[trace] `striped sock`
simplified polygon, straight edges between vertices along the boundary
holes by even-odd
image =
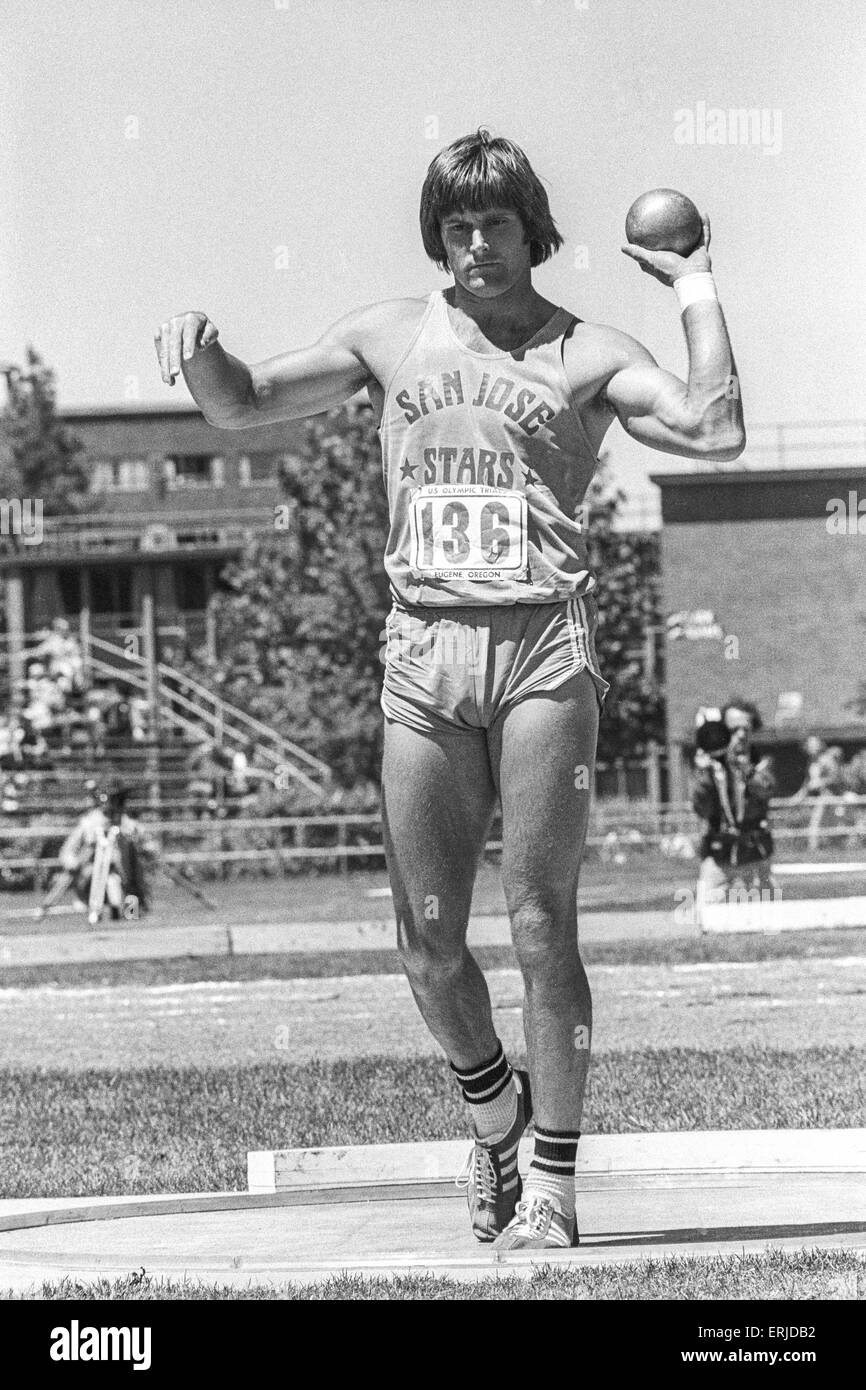
[[[545,1130],[535,1125],[534,1153],[524,1185],[523,1201],[531,1201],[533,1195],[550,1197],[563,1216],[569,1219],[575,1215],[575,1167],[579,1132]]]
[[[468,1104],[477,1137],[482,1140],[491,1140],[505,1135],[516,1120],[518,1099],[511,1068],[500,1043],[494,1058],[472,1069],[464,1070],[449,1064],[461,1085],[463,1097]]]

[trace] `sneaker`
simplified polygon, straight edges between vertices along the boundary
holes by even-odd
[[[485,1242],[493,1241],[505,1230],[512,1218],[522,1193],[522,1183],[518,1170],[518,1144],[533,1115],[528,1073],[514,1069],[513,1076],[518,1098],[516,1119],[507,1133],[501,1138],[492,1142],[476,1140],[456,1181],[458,1188],[466,1190],[473,1232],[478,1240]]]
[[[580,1245],[576,1217],[566,1218],[559,1211],[551,1198],[535,1195],[530,1202],[519,1201],[514,1217],[495,1241],[494,1249],[526,1250],[574,1248]]]

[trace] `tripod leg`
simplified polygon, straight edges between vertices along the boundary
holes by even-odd
[[[164,863],[160,863],[159,868],[175,885],[183,888],[210,910],[217,910],[217,905],[205,894],[181,874],[177,872],[170,866]]]
[[[111,867],[114,844],[117,834],[113,827],[97,844],[90,887],[88,920],[89,926],[96,926],[100,921],[105,902],[109,871]]]
[[[67,870],[62,870],[57,875],[49,891],[41,903],[39,909],[39,915],[43,915],[48,909],[56,904],[65,894],[72,882],[72,873]]]

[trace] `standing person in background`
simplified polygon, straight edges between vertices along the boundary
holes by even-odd
[[[831,798],[842,795],[845,788],[842,748],[835,746],[828,748],[821,738],[811,735],[805,742],[804,749],[809,759],[805,780],[797,795],[797,800],[808,799],[814,800],[807,835],[807,846],[810,853],[815,854],[819,848],[822,823],[825,809]]]
[[[704,906],[728,901],[731,888],[743,882],[749,896],[758,890],[762,899],[775,891],[771,870],[773,844],[768,820],[769,804],[776,787],[770,758],[757,759],[752,748],[752,736],[761,726],[760,714],[751,702],[736,699],[722,709],[700,711],[695,762],[696,776],[692,802],[696,814],[708,824],[701,841],[697,901],[699,924]]]

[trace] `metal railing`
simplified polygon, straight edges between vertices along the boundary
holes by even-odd
[[[28,550],[37,550],[41,556],[48,552],[74,556],[84,555],[95,557],[105,554],[139,552],[143,554],[181,550],[197,551],[203,548],[238,549],[249,543],[255,534],[273,524],[273,511],[261,508],[249,508],[229,513],[225,510],[194,511],[184,514],[177,511],[143,513],[139,512],[45,517],[39,547],[22,547],[19,551],[11,542],[15,539],[0,537],[0,552],[6,540],[6,549],[26,558]]]
[[[279,766],[291,778],[319,797],[326,795],[322,784],[330,781],[332,772],[326,764],[245,711],[231,704],[194,679],[160,661],[157,665],[160,717],[187,733],[200,737],[203,727],[217,744],[232,743],[243,747],[253,740],[258,751],[275,767]],[[92,654],[95,648],[136,668],[135,672],[124,670],[120,678],[145,693],[149,690],[145,674],[145,659],[90,634],[87,640],[89,665],[95,672],[118,679],[118,667]],[[191,700],[182,690],[190,690],[196,698]],[[308,773],[321,779],[317,783]],[[304,764],[306,772],[298,766]]]
[[[380,812],[365,813],[200,820],[178,819],[140,820],[140,829],[162,846],[166,863],[179,865],[268,864],[281,871],[292,864],[323,862],[335,864],[345,873],[352,861],[372,860],[384,865]],[[690,837],[695,845],[703,826],[687,803],[672,803],[655,812],[648,807],[644,814],[619,816],[615,823],[628,856],[660,850],[664,838],[676,833]],[[58,865],[57,857],[36,852],[17,854],[14,850],[32,845],[43,849],[67,836],[70,825],[49,824],[34,826],[0,826],[0,868],[30,871],[43,876]],[[836,853],[844,847],[866,854],[866,796],[827,798],[826,808],[863,812],[863,830],[856,823],[823,825],[819,833],[819,848]],[[772,804],[771,824],[777,847],[799,852],[810,831],[807,822],[815,803],[781,800]],[[609,849],[614,821],[593,814],[586,846],[591,850]],[[496,811],[484,852],[501,852],[501,811]],[[309,839],[332,837],[332,844],[310,844]],[[5,844],[14,851],[8,856],[2,852]],[[637,830],[639,841],[627,838]]]

